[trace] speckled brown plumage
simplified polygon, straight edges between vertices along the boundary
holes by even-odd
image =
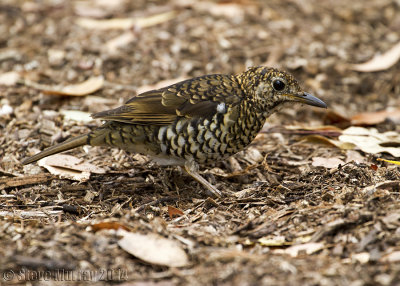
[[[185,167],[186,171],[207,188],[213,194],[219,196],[220,192],[197,173],[198,164],[213,162],[223,159],[240,151],[250,143],[261,129],[268,116],[289,102],[298,102],[321,107],[326,107],[325,103],[307,93],[302,91],[296,80],[289,74],[275,69],[263,67],[255,67],[237,75],[210,75],[189,79],[161,89],[149,91],[132,98],[119,108],[96,113],[92,117],[105,120],[104,125],[88,134],[73,138],[50,148],[23,161],[26,165],[47,156],[86,144],[94,146],[111,146],[152,156],[155,161],[162,165],[180,165]]]

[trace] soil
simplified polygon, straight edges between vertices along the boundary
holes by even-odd
[[[377,159],[397,160],[388,153],[366,153],[359,149],[347,150],[307,139],[311,133],[337,140],[343,129],[353,124],[347,119],[356,114],[400,107],[400,63],[378,72],[360,72],[352,69],[351,64],[366,62],[378,54],[383,54],[400,41],[400,2],[395,0],[345,1],[305,0],[169,1],[26,1],[4,0],[0,4],[0,75],[11,72],[19,77],[15,83],[0,79],[0,251],[0,284],[54,285],[69,282],[78,285],[97,280],[99,284],[149,285],[400,285],[400,174],[398,166]],[[70,180],[54,174],[36,164],[21,166],[21,160],[49,146],[88,131],[101,124],[97,121],[72,120],[63,115],[66,109],[92,113],[116,107],[140,91],[153,88],[157,83],[215,73],[235,74],[257,65],[273,66],[291,72],[306,90],[325,101],[330,107],[326,110],[305,106],[290,106],[271,117],[261,133],[247,149],[224,161],[201,167],[201,175],[228,195],[220,199],[208,198],[204,188],[177,167],[159,167],[144,156],[119,150],[96,147],[77,148],[66,153],[106,170],[104,174],[91,173],[89,180]],[[151,262],[120,247],[118,226],[143,235],[154,234],[177,242],[189,257],[189,263],[184,268]],[[94,76],[104,76],[103,87],[87,96],[50,95],[43,86],[57,87],[80,83]],[[81,18],[103,21],[114,18],[145,19],[127,27],[104,30],[79,24]],[[400,123],[391,119],[370,126],[381,131],[400,132]],[[333,167],[323,167],[313,163],[316,157],[341,159],[344,163]],[[151,16],[173,12],[156,24],[151,22]],[[325,125],[336,131],[328,134],[317,127]]]

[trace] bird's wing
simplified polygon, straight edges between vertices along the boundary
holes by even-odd
[[[107,120],[117,121],[126,123],[148,125],[165,125],[174,122],[178,116],[191,118],[196,117],[210,117],[217,112],[238,104],[243,98],[242,90],[233,76],[223,75],[209,75],[190,79],[156,90],[148,91],[130,99],[125,104],[118,108],[97,113],[92,115],[92,117]],[[225,105],[218,105],[223,102]]]

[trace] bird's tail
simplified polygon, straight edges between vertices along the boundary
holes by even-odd
[[[50,147],[39,153],[31,157],[27,158],[22,161],[22,164],[26,165],[37,161],[45,157],[58,153],[75,148],[81,146],[86,145],[88,141],[89,136],[90,135],[87,134],[72,138],[64,142],[54,146]]]

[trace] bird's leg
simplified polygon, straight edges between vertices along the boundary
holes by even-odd
[[[206,188],[208,192],[216,197],[221,197],[222,193],[215,187],[211,184],[198,173],[199,167],[197,163],[191,160],[187,160],[184,165],[185,169],[186,172],[195,179]]]

